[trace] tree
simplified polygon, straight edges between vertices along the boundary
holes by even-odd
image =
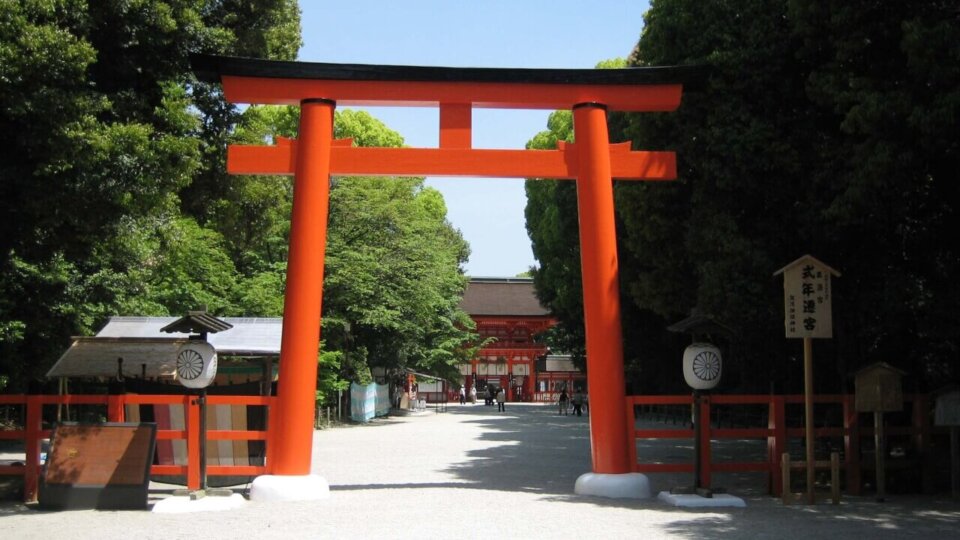
[[[470,253],[466,243],[446,219],[446,207],[440,193],[424,186],[421,178],[373,178],[351,177],[332,179],[331,186],[323,307],[323,369],[334,369],[339,377],[319,381],[321,395],[334,390],[340,380],[366,382],[371,379],[371,366],[391,371],[404,368],[453,377],[458,363],[469,355],[469,344],[474,338],[472,321],[458,306],[467,281],[460,267]],[[238,304],[249,314],[250,305],[281,308],[291,196],[290,178],[249,176],[235,181],[237,200],[215,202],[219,223],[235,260],[243,260],[243,294]],[[258,144],[281,137],[295,138],[299,111],[293,107],[249,106],[233,136],[235,142]],[[335,111],[334,137],[351,139],[360,146],[402,147],[402,137],[366,112],[346,109]],[[255,201],[242,194],[252,192],[267,194]]]
[[[215,136],[224,132],[235,113],[214,88],[192,83],[187,59],[190,52],[227,53],[293,58],[299,46],[299,15],[293,0],[207,2],[201,1],[84,2],[79,0],[0,2],[0,143],[6,152],[0,164],[0,209],[5,215],[0,234],[0,373],[11,373],[10,389],[20,390],[43,373],[73,335],[89,333],[109,315],[128,306],[155,312],[160,306],[143,296],[138,276],[159,261],[147,248],[178,227],[211,246],[210,237],[180,219],[179,208],[185,188],[196,184],[204,167],[217,167],[209,161],[210,148],[223,148]],[[172,297],[165,310],[182,309]]]
[[[527,201],[525,211],[526,225],[533,253],[540,265],[530,269],[539,301],[558,317],[558,324],[548,332],[545,338],[554,349],[571,353],[579,365],[583,368],[584,348],[583,311],[576,187],[573,182],[553,180],[532,179],[525,182]],[[555,149],[560,141],[573,142],[573,119],[571,111],[556,111],[548,119],[548,130],[537,134],[527,145],[527,149]]]
[[[678,180],[667,185],[636,183],[618,185],[616,192],[618,211],[623,223],[621,247],[635,263],[626,267],[623,276],[633,304],[660,317],[661,327],[646,330],[665,334],[665,326],[688,315],[692,306],[735,329],[739,338],[725,367],[724,386],[730,389],[766,391],[765,382],[780,377],[769,357],[782,357],[786,351],[782,336],[782,296],[771,273],[806,251],[813,249],[804,236],[803,189],[804,173],[812,122],[803,104],[802,85],[792,53],[796,46],[787,29],[782,6],[757,1],[733,5],[712,3],[662,2],[652,6],[632,62],[641,65],[699,64],[712,68],[704,87],[685,90],[681,109],[668,115],[628,114],[623,132],[639,148],[670,148],[678,153]],[[665,350],[666,358],[647,358],[650,365],[680,357],[680,341],[673,351]],[[680,40],[677,32],[694,37],[688,41]],[[676,372],[658,370],[667,378]],[[827,261],[830,255],[817,251]],[[646,384],[660,385],[661,379]]]
[[[446,207],[440,192],[424,186],[422,178],[338,178],[332,182],[324,299],[325,328],[341,327],[340,350],[350,349],[346,362],[356,371],[364,373],[364,367],[380,367],[389,371],[407,368],[447,377],[456,376],[456,366],[467,358],[469,343],[475,339],[472,320],[458,306],[467,282],[462,267],[469,254],[469,249],[459,232],[446,220]],[[335,136],[352,138],[359,145],[402,146],[402,138],[365,112],[345,110],[336,113]],[[328,337],[328,345],[336,342]]]
[[[834,288],[835,339],[818,344],[818,391],[845,391],[847,376],[861,366],[879,360],[890,361],[912,374],[918,391],[957,377],[958,329],[955,318],[946,314],[960,299],[948,281],[960,262],[956,245],[958,193],[954,179],[958,166],[957,140],[950,131],[956,123],[960,91],[957,13],[942,2],[889,3],[796,1],[720,3],[664,0],[652,2],[631,66],[696,64],[710,68],[703,85],[686,89],[680,110],[667,114],[610,115],[611,140],[631,140],[635,148],[677,150],[679,179],[668,184],[622,183],[615,185],[627,356],[639,361],[640,387],[655,391],[669,386],[683,340],[668,337],[663,327],[687,315],[691,306],[734,328],[738,335],[729,348],[723,387],[731,391],[799,391],[802,376],[790,359],[798,357],[797,344],[783,339],[782,290],[771,272],[807,252],[843,271]],[[561,244],[553,251],[562,255],[541,265],[572,264],[575,259]],[[569,277],[550,285],[546,298],[576,285]],[[532,220],[530,237],[547,234]],[[568,234],[565,246],[570,250],[576,241]]]
[[[844,378],[858,367],[885,358],[922,378],[944,365],[938,354],[956,355],[956,328],[939,306],[956,305],[956,294],[943,278],[959,262],[954,242],[942,242],[955,230],[957,191],[945,170],[957,170],[956,144],[942,121],[956,115],[958,71],[934,66],[953,65],[959,49],[941,40],[956,36],[955,16],[940,2],[904,4],[791,2],[778,4],[699,5],[688,2],[660,2],[650,11],[635,61],[641,64],[706,63],[715,69],[704,90],[690,93],[678,114],[652,121],[636,116],[628,132],[641,146],[660,142],[677,148],[682,160],[681,185],[668,207],[643,188],[623,198],[638,209],[666,208],[667,227],[657,233],[654,222],[635,221],[627,244],[638,253],[669,253],[668,229],[679,233],[685,255],[654,262],[666,274],[693,268],[695,278],[687,282],[701,308],[739,327],[739,361],[745,365],[743,384],[760,390],[765,379],[784,379],[789,367],[768,357],[787,359],[795,347],[779,338],[782,309],[779,291],[763,275],[808,251],[844,271],[844,277],[835,285],[836,338],[821,348],[826,366],[820,388],[842,392]],[[664,295],[646,285],[637,301],[665,304],[680,294]],[[678,43],[676,35],[696,35],[699,39]],[[750,381],[747,373],[766,375]],[[658,275],[647,271],[648,284]]]

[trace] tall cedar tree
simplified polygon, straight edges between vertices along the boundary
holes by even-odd
[[[669,184],[617,183],[616,192],[624,308],[640,312],[639,324],[624,326],[637,391],[656,392],[678,387],[680,352],[685,342],[666,336],[665,326],[686,316],[692,306],[736,329],[735,338],[719,343],[728,350],[722,390],[734,392],[799,391],[802,383],[799,342],[783,339],[782,288],[772,271],[808,252],[844,272],[834,284],[834,339],[816,341],[815,354],[818,392],[849,391],[852,372],[880,359],[908,371],[907,389],[926,390],[958,378],[960,327],[951,312],[960,304],[957,289],[949,282],[958,269],[958,141],[953,134],[960,112],[960,14],[945,1],[879,2],[750,1],[733,3],[662,0],[652,2],[630,64],[640,66],[698,64],[712,69],[705,86],[686,90],[678,112],[612,116],[611,140],[631,139],[635,148],[677,150],[680,179]],[[539,258],[537,238],[551,233],[528,221],[542,270],[535,275],[547,301],[580,286],[571,275],[556,283],[541,278],[555,265],[573,265],[574,235],[566,235],[566,251],[554,245],[550,258]],[[545,214],[544,202],[531,196],[527,216]],[[575,204],[567,200],[553,212],[575,216]]]

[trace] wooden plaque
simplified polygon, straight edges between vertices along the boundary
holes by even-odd
[[[150,469],[153,459],[156,437],[156,423],[111,423],[89,424],[63,423],[55,426],[40,488],[40,506],[51,508],[146,508]]]

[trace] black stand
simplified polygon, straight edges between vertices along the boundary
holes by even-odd
[[[200,390],[198,397],[195,403],[199,405],[199,414],[200,418],[199,423],[200,439],[199,443],[200,475],[200,489],[196,490],[179,490],[175,491],[174,495],[188,495],[191,500],[197,500],[209,496],[232,496],[233,490],[222,488],[208,488],[207,483],[207,454],[206,450],[207,444],[206,404],[206,388]]]
[[[695,494],[705,498],[712,498],[714,493],[724,493],[726,489],[718,488],[702,487],[701,482],[702,461],[701,458],[701,441],[702,425],[700,409],[701,399],[701,390],[693,390],[693,409],[692,414],[694,442],[694,478],[692,487],[688,486],[675,487],[671,490],[671,494]]]

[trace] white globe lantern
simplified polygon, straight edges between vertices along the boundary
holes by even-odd
[[[188,388],[197,389],[205,388],[212,383],[217,371],[217,354],[213,346],[204,341],[190,341],[185,343],[179,348],[176,359],[176,370],[177,378],[182,385]]]
[[[683,355],[683,370],[686,383],[695,390],[706,390],[714,388],[720,382],[722,367],[721,354],[719,349],[714,345],[706,343],[694,343],[686,348]]]

